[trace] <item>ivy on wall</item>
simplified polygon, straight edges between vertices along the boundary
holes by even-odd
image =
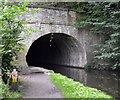
[[[77,6],[74,6],[77,8],[73,9],[79,13],[78,16],[80,16],[77,20],[77,24],[76,24],[78,28],[81,28],[90,27],[90,31],[95,34],[103,34],[105,38],[104,44],[101,45],[97,44],[96,47],[94,61],[98,61],[101,63],[96,62],[94,67],[98,67],[108,69],[117,69],[117,71],[120,67],[120,12],[119,3],[117,2],[93,2],[87,3],[89,2],[85,2],[81,3],[77,3]]]

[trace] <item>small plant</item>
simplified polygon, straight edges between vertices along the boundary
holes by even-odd
[[[51,21],[50,19],[48,22],[49,25],[52,25],[53,23],[52,19]]]
[[[17,98],[15,99],[22,98],[22,94],[21,93],[17,91],[18,92],[11,92],[9,88],[9,86],[4,84],[0,78],[0,83],[1,81],[0,86],[0,99],[9,100],[7,99],[13,98]]]

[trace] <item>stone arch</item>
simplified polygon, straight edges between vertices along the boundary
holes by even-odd
[[[64,33],[48,33],[46,34],[45,34],[36,39],[35,40],[31,45],[29,48],[29,49],[26,55],[26,61],[29,66],[35,66],[39,67],[55,65],[62,66],[74,66],[83,67],[85,64],[85,60],[84,62],[85,57],[84,55],[84,51],[81,44],[80,43],[76,38],[70,35]],[[50,42],[51,36],[53,34],[53,38],[52,42]]]

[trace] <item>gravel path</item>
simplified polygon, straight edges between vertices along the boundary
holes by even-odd
[[[51,83],[49,74],[41,73],[32,73],[30,74],[21,76],[23,80],[23,85],[24,83],[25,88],[23,92],[24,97],[22,98],[63,98],[60,92],[56,87],[55,85]]]

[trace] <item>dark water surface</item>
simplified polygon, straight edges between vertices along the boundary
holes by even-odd
[[[107,93],[108,94],[113,96],[117,98],[120,96],[120,94],[119,89],[120,91],[118,84],[119,86],[120,81],[120,77],[118,75],[119,72],[107,71],[90,70],[89,71],[87,70],[75,68],[58,67],[53,67],[55,68],[53,70],[58,73],[60,73],[66,76],[82,83],[85,85],[95,88],[99,89]]]

